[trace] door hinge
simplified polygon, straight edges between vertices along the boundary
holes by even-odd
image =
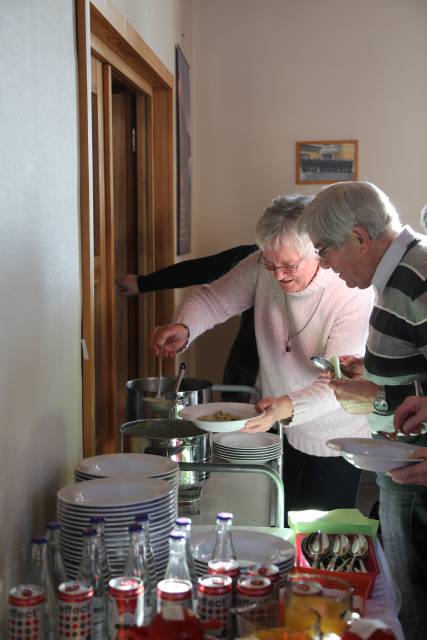
[[[132,128],[131,135],[131,140],[132,152],[136,152],[136,129],[134,128]]]
[[[85,339],[81,339],[82,355],[84,360],[89,360],[89,355],[87,347],[86,340]]]

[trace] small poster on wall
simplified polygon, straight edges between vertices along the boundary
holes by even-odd
[[[329,184],[339,181],[358,180],[358,140],[338,140],[332,141],[328,141],[302,141],[296,143],[296,184],[318,184],[316,183]]]
[[[177,254],[182,255],[191,252],[191,140],[190,117],[190,88],[189,65],[178,44],[176,50],[176,86],[177,140],[177,184],[178,188],[177,199]]]

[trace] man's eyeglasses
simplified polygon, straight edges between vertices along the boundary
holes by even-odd
[[[257,262],[269,271],[274,272],[286,272],[293,273],[297,272],[303,260],[302,258],[298,263],[293,264],[275,265],[271,263],[265,261],[260,258]]]
[[[323,259],[326,257],[325,254],[329,247],[334,243],[330,242],[319,248],[315,248],[315,253],[318,258]]]

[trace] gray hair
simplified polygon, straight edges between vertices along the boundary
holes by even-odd
[[[273,199],[271,206],[269,206],[259,220],[256,226],[256,240],[261,250],[279,250],[284,244],[300,250],[302,255],[306,254],[312,244],[308,235],[305,231],[299,231],[298,224],[300,217],[313,198],[312,196],[306,196],[299,194],[293,194],[289,195],[280,195]]]
[[[425,231],[427,234],[427,203],[423,205],[423,206],[421,209],[421,216],[420,214],[421,224],[422,224]]]
[[[371,183],[363,181],[336,182],[319,192],[300,219],[300,229],[307,231],[314,243],[327,242],[336,246],[340,247],[356,225],[362,226],[373,240],[383,236],[387,236],[392,232],[400,230],[401,226],[398,214],[388,197],[383,191]]]

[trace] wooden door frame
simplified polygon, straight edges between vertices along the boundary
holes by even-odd
[[[151,97],[152,136],[155,143],[152,147],[150,167],[151,190],[153,270],[172,264],[175,256],[173,127],[174,77],[162,62],[109,0],[76,0],[77,44],[79,100],[80,189],[82,321],[82,338],[83,456],[94,455],[95,437],[95,396],[94,323],[94,267],[93,246],[91,101],[90,73],[91,53],[111,66],[120,77],[137,91],[143,91]],[[165,291],[156,294],[155,311],[156,323],[167,323],[172,316],[174,303],[173,292]],[[113,215],[112,182],[106,188],[107,218]],[[108,265],[112,287],[114,280],[114,263]],[[111,122],[106,120],[107,136],[111,134]],[[167,362],[169,373],[173,370],[174,362]],[[106,156],[107,169],[111,167],[112,159]],[[113,328],[115,319],[111,311],[110,323]],[[104,79],[111,84],[111,74]],[[114,369],[114,360],[110,363]]]

